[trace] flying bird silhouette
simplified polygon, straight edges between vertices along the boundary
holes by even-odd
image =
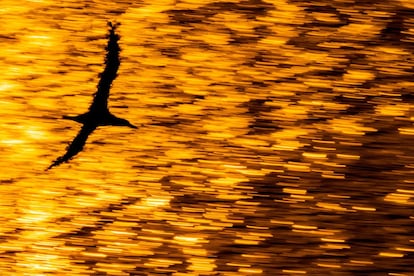
[[[108,22],[109,29],[108,42],[106,49],[107,52],[105,60],[105,69],[100,75],[100,79],[97,87],[97,91],[94,95],[93,101],[86,113],[75,116],[63,116],[64,119],[70,119],[83,124],[82,128],[72,142],[67,146],[65,154],[57,158],[46,170],[48,170],[65,162],[67,162],[81,151],[82,151],[88,137],[97,127],[110,125],[119,126],[125,126],[136,129],[137,127],[133,125],[127,120],[117,117],[110,113],[108,107],[108,99],[112,82],[116,78],[118,69],[120,65],[120,61],[119,56],[120,48],[118,44],[119,36],[116,32],[116,29],[119,23],[114,24],[110,22]]]

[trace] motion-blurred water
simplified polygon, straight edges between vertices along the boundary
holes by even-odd
[[[112,1],[36,0],[17,1],[0,0],[0,59],[2,66],[0,84],[0,275],[381,275],[414,275],[414,111],[413,80],[414,5],[411,0],[389,1],[286,1],[282,0],[196,1]],[[112,126],[98,128],[89,138],[84,150],[68,163],[44,172],[45,168],[60,155],[79,130],[79,124],[61,119],[62,115],[78,115],[87,110],[103,67],[108,20],[120,22],[121,67],[112,88],[109,103],[112,113],[140,126],[138,130]]]

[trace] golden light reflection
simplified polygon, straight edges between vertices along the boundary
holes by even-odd
[[[295,275],[298,274],[307,274],[307,272],[302,270],[289,270],[285,269],[281,271],[284,273],[293,274]]]
[[[303,1],[185,0],[141,1],[138,5],[124,1],[89,3],[82,1],[4,1],[0,5],[2,32],[0,39],[3,73],[0,77],[0,256],[0,275],[289,275],[368,274],[375,270],[392,275],[410,275],[414,272],[409,264],[414,250],[411,235],[414,216],[409,208],[414,204],[413,177],[413,147],[412,46],[414,38],[411,1],[401,0],[395,5],[355,2],[351,7],[337,1],[321,4]],[[91,102],[104,63],[107,21],[119,22],[121,66],[111,88],[108,104],[113,113],[140,127],[132,131],[116,127],[98,127],[77,157],[48,172],[43,171],[79,129],[78,123],[61,119],[63,115],[84,113]]]
[[[408,190],[398,189],[395,193],[391,193],[387,195],[384,199],[385,201],[389,201],[401,204],[407,204],[411,205],[414,204],[414,191],[410,190]]]
[[[402,257],[405,255],[400,253],[386,252],[381,252],[380,251],[379,256],[385,257],[389,257],[394,258]]]

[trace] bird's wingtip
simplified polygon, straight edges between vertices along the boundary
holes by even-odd
[[[58,166],[63,163],[66,162],[68,162],[62,158],[64,157],[60,157],[58,158],[49,165],[45,170],[45,171],[49,171],[51,169],[56,166]]]
[[[108,21],[107,24],[111,29],[116,29],[119,25],[120,27],[121,23],[114,21]]]

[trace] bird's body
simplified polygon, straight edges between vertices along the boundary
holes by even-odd
[[[118,44],[119,36],[115,33],[117,24],[108,23],[110,28],[108,38],[108,43],[106,48],[107,52],[105,60],[105,69],[100,75],[100,79],[97,87],[97,91],[94,95],[93,101],[86,113],[75,116],[63,116],[63,118],[73,120],[84,125],[72,142],[68,145],[66,153],[60,157],[57,158],[47,169],[47,170],[66,162],[67,162],[81,151],[82,151],[88,137],[97,127],[110,125],[117,126],[127,126],[133,128],[137,128],[128,121],[111,114],[108,108],[108,102],[109,94],[112,82],[116,78],[118,69],[120,65],[119,53],[120,49]]]

